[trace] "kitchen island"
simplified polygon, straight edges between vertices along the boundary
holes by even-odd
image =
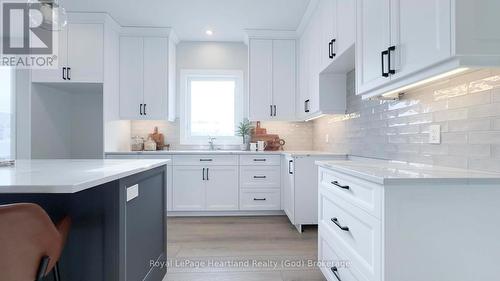
[[[151,266],[166,259],[166,230],[165,211],[166,194],[165,189],[167,160],[19,160],[14,167],[0,167],[0,204],[28,202],[38,204],[43,207],[55,222],[65,215],[69,215],[73,221],[70,233],[60,263],[62,280],[122,281],[127,280],[162,280],[166,272],[166,268]]]

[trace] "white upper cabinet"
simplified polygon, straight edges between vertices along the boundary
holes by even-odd
[[[126,28],[120,39],[120,118],[126,120],[166,120],[173,121],[176,115],[171,111],[175,108],[169,104],[175,102],[169,98],[174,97],[175,86],[174,82],[175,62],[173,63],[169,60],[176,54],[171,54],[176,51],[168,35],[155,36],[147,33],[147,28],[145,31],[147,35],[143,36],[142,28]]]
[[[357,44],[356,48],[357,70],[357,93],[367,98],[386,94],[391,95],[406,91],[425,79],[436,79],[459,73],[475,67],[500,67],[500,31],[492,26],[500,26],[500,18],[490,11],[500,11],[500,2],[488,0],[471,1],[461,0],[425,0],[421,1],[401,0],[357,0]]]
[[[272,76],[273,72],[273,44],[272,40],[258,40],[257,39],[249,41],[249,83],[250,87],[249,100],[249,120],[266,120],[271,119],[273,110],[272,105],[273,100],[272,96],[273,86]]]
[[[391,79],[407,75],[447,58],[451,55],[451,32],[450,28],[451,16],[450,9],[452,0],[424,0],[420,1],[404,0],[393,0],[391,3],[391,47],[393,45],[391,57],[394,61],[390,68],[395,70],[395,73],[391,75]],[[423,18],[427,19],[424,21],[420,20]]]
[[[346,85],[346,73],[354,69],[354,56],[346,57],[345,53],[354,45],[355,7],[354,1],[340,0],[319,0],[310,19],[306,24],[300,37],[299,50],[299,97],[296,106],[298,119],[307,120],[325,114],[345,113]]]
[[[357,3],[357,26],[356,57],[356,68],[357,92],[365,92],[370,89],[377,87],[385,83],[390,79],[389,76],[387,63],[383,64],[388,57],[388,48],[390,44],[390,17],[389,13],[390,5],[390,0],[359,0]]]
[[[142,118],[142,105],[144,100],[143,91],[144,78],[143,61],[143,39],[139,37],[121,37],[120,40],[120,91],[120,118],[125,119],[135,119],[139,114]]]
[[[254,39],[250,38],[249,44],[249,119],[254,121],[261,120],[295,120],[296,80],[297,73],[296,40],[292,39]]]
[[[273,101],[274,119],[285,120],[294,120],[295,118],[296,76],[296,40],[273,40]]]
[[[59,47],[58,54],[58,60],[59,68],[51,70],[32,70],[32,82],[45,83],[73,82],[88,83],[102,83],[104,69],[103,65],[104,53],[104,24],[98,23],[82,23],[70,21],[64,29],[58,32]]]

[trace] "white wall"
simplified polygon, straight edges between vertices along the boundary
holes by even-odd
[[[92,159],[103,157],[103,114],[102,85],[96,84],[74,85],[64,85],[60,84],[51,86],[39,84],[32,84],[31,91],[31,159],[75,159],[79,158]]]
[[[179,116],[180,86],[180,71],[183,69],[213,69],[236,70],[240,70],[244,72],[244,88],[245,102],[244,106],[245,110],[245,116],[247,115],[246,108],[247,108],[248,70],[248,48],[244,43],[228,42],[182,42],[177,45],[177,96],[176,101],[177,105],[177,119]]]

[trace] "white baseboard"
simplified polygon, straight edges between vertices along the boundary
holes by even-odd
[[[184,211],[167,211],[167,217],[218,217],[241,216],[285,216],[284,211],[281,210],[277,211],[210,211],[196,211],[192,212]]]

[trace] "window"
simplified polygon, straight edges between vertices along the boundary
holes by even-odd
[[[13,93],[14,89],[14,73],[11,69],[7,68],[0,67],[0,159],[11,159],[15,157],[14,152],[14,127],[14,95]]]
[[[209,136],[216,138],[216,144],[221,145],[234,145],[241,144],[241,138],[235,135],[235,131],[238,124],[243,118],[243,72],[230,70],[181,70],[181,104],[180,113],[181,135],[181,144],[196,145],[207,145]]]

